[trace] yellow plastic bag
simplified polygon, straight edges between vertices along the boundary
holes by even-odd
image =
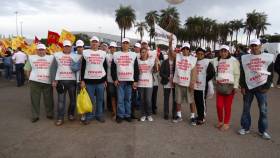
[[[88,94],[86,89],[84,88],[83,87],[77,97],[77,110],[78,114],[84,114],[90,112],[92,112],[93,108],[93,107],[89,94]]]

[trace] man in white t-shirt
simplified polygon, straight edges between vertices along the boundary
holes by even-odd
[[[105,121],[103,114],[104,112],[104,105],[103,107],[104,99],[104,91],[106,86],[107,88],[107,71],[106,52],[102,50],[98,50],[98,48],[100,44],[99,38],[95,36],[94,36],[90,39],[91,43],[91,49],[88,49],[84,50],[83,55],[81,71],[81,88],[87,87],[86,88],[87,90],[92,102],[96,102],[96,105],[95,112],[86,114],[86,124],[94,117],[98,122],[104,123]]]
[[[181,53],[176,53],[175,71],[173,79],[173,81],[175,84],[175,94],[177,106],[177,118],[172,121],[175,122],[175,123],[182,120],[181,111],[181,105],[185,100],[188,106],[189,104],[190,106],[191,115],[190,118],[190,122],[192,125],[196,125],[195,116],[195,112],[194,97],[193,93],[194,89],[194,85],[196,81],[196,63],[197,59],[194,57],[189,54],[191,54],[190,49],[190,44],[188,43],[183,43],[181,49]],[[172,49],[172,47],[169,48]]]
[[[27,59],[27,58],[26,54],[22,52],[20,47],[18,47],[12,58],[15,64],[16,70],[17,87],[23,86],[25,81],[24,72],[24,65]]]
[[[76,103],[76,76],[75,72],[72,71],[71,66],[72,60],[76,60],[75,61],[79,60],[80,56],[71,52],[72,47],[72,43],[68,40],[63,41],[63,51],[61,52],[56,52],[54,55],[55,59],[54,61],[56,64],[56,74],[55,79],[52,83],[53,87],[57,88],[58,98],[58,105],[57,118],[56,125],[59,126],[63,124],[64,122],[64,117],[66,105],[66,93],[68,92],[70,100],[70,104],[68,108],[68,119],[69,121],[73,121],[76,119],[74,118]]]
[[[250,111],[252,102],[255,96],[256,96],[258,104],[259,111],[258,130],[261,137],[265,139],[271,139],[271,137],[268,133],[268,121],[267,114],[268,108],[267,97],[267,93],[271,87],[271,85],[273,82],[273,74],[274,70],[273,69],[274,65],[273,61],[274,57],[272,54],[266,53],[261,52],[261,43],[259,39],[252,39],[250,43],[251,54],[246,54],[241,57],[241,66],[240,85],[244,103],[243,106],[243,111],[241,119],[241,128],[238,134],[243,135],[250,133],[251,119]]]
[[[53,64],[54,56],[50,55],[46,55],[46,46],[43,44],[38,44],[37,47],[37,54],[35,55],[30,55],[26,64],[25,65],[24,69],[26,72],[28,79],[29,77],[29,82],[31,98],[31,107],[32,115],[31,122],[33,123],[38,121],[40,116],[40,104],[41,96],[43,93],[43,96],[47,118],[49,119],[53,119],[53,113],[54,115],[53,107],[54,109],[53,94],[53,90],[51,84],[52,76],[51,71]]]
[[[117,123],[121,123],[124,120],[131,122],[131,100],[132,88],[135,89],[137,88],[137,84],[139,77],[139,70],[138,66],[137,57],[135,53],[129,51],[129,47],[130,41],[127,37],[122,40],[122,51],[116,52],[114,53],[113,58],[111,70],[111,75],[115,85],[117,88],[118,94],[117,101],[118,99],[117,112],[117,120],[116,118]]]

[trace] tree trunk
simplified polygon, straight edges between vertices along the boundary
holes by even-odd
[[[236,31],[236,42],[238,45],[237,37],[238,39],[238,31]]]
[[[229,35],[231,36],[231,40],[230,44],[232,47],[233,43],[232,45],[233,34]]]
[[[121,44],[122,42],[122,38],[123,32],[123,28],[121,28]]]
[[[152,39],[151,35],[150,37],[150,47],[152,45],[151,41]]]
[[[124,39],[125,37],[126,28],[124,26],[123,30],[124,28]]]

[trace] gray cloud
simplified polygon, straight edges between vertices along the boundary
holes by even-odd
[[[246,13],[251,12],[254,8],[258,11],[263,11],[267,13],[269,21],[272,25],[269,29],[272,33],[273,32],[279,31],[280,23],[276,13],[273,14],[273,10],[270,8],[280,8],[280,4],[279,0],[233,0],[186,0],[180,4],[175,6],[178,10],[180,14],[181,21],[182,25],[189,16],[195,16],[193,15],[208,17],[215,19],[221,22],[227,20],[246,18]],[[66,7],[69,3],[69,1],[88,12],[93,14],[108,15],[114,18],[115,14],[115,10],[121,5],[130,5],[134,8],[136,12],[137,20],[143,20],[147,12],[151,10],[158,10],[163,9],[168,7],[170,5],[164,0],[67,0],[61,0]],[[23,15],[30,15],[35,14],[41,12],[51,12],[55,13],[59,9],[57,5],[55,0],[17,0],[13,1],[9,0],[1,0],[0,12],[0,16],[5,16],[14,14],[14,11],[19,11]]]

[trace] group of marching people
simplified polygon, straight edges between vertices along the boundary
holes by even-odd
[[[68,93],[70,100],[67,114],[69,122],[75,120],[76,97],[80,89],[86,88],[92,102],[95,106],[94,112],[85,114],[80,117],[81,123],[88,124],[93,118],[101,123],[105,122],[104,113],[104,94],[106,90],[107,102],[112,112],[112,116],[118,124],[124,121],[130,122],[135,118],[135,110],[140,108],[141,115],[138,121],[154,121],[152,114],[155,114],[157,110],[156,102],[159,82],[163,85],[164,101],[163,112],[163,117],[166,121],[170,118],[169,111],[169,101],[170,93],[172,96],[172,120],[174,123],[182,121],[182,106],[184,102],[191,108],[190,121],[192,125],[201,125],[205,123],[206,109],[206,97],[212,87],[210,82],[214,81],[216,93],[216,103],[218,118],[218,122],[216,127],[222,131],[227,131],[230,126],[231,108],[234,96],[238,89],[241,89],[244,104],[241,120],[241,128],[238,132],[242,135],[249,133],[251,122],[250,109],[254,96],[257,98],[260,114],[258,125],[260,135],[267,140],[271,138],[267,130],[268,125],[267,112],[267,92],[271,86],[273,75],[273,55],[261,52],[261,44],[258,39],[252,40],[250,44],[251,53],[243,55],[240,61],[231,56],[230,49],[228,45],[221,45],[219,52],[219,57],[212,59],[205,58],[205,50],[202,48],[197,48],[194,55],[191,54],[189,43],[183,43],[178,53],[172,48],[172,35],[169,39],[169,45],[168,56],[163,60],[159,60],[157,51],[150,50],[148,42],[144,40],[134,45],[134,52],[130,51],[130,40],[127,38],[122,39],[121,47],[121,51],[117,51],[117,45],[114,41],[110,43],[108,52],[104,51],[100,49],[100,42],[98,37],[94,36],[90,39],[91,45],[91,49],[84,49],[84,43],[80,39],[76,43],[76,51],[72,52],[72,43],[66,39],[63,43],[63,51],[54,53],[53,55],[46,55],[46,48],[44,44],[37,44],[37,54],[29,56],[24,68],[29,78],[32,112],[32,122],[36,122],[39,120],[40,104],[40,99],[42,92],[43,94],[48,119],[53,119],[54,113],[53,88],[55,88],[58,95],[56,125],[59,126],[64,123],[64,117],[66,109],[66,93]]]

